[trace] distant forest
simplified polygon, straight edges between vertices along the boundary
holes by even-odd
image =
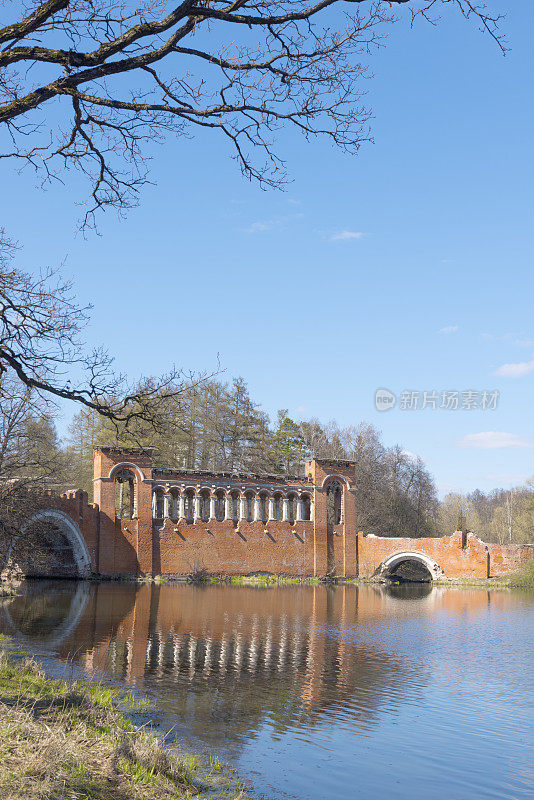
[[[18,387],[4,397],[0,409],[0,469],[3,476],[35,486],[57,489],[83,488],[92,496],[93,446],[126,445],[152,448],[155,465],[191,469],[301,475],[307,458],[328,458],[354,461],[357,492],[357,526],[366,533],[380,536],[415,537],[448,535],[456,529],[460,511],[467,515],[467,527],[485,541],[508,543],[534,542],[534,485],[532,481],[511,490],[498,489],[488,493],[476,491],[466,495],[451,493],[439,502],[433,478],[421,459],[413,456],[400,446],[385,447],[380,431],[368,423],[342,427],[335,422],[324,424],[318,420],[294,421],[282,408],[274,424],[251,397],[243,378],[234,378],[230,383],[211,378],[184,386],[176,397],[165,400],[163,411],[159,409],[157,427],[124,430],[90,409],[83,408],[73,417],[65,443],[59,440],[54,412],[29,390],[22,395]]]

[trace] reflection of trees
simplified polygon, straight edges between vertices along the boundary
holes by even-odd
[[[150,692],[156,690],[163,720],[175,722],[206,743],[234,742],[253,736],[266,721],[281,735],[287,728],[314,726],[343,709],[355,723],[373,721],[384,698],[402,694],[400,689],[407,676],[402,661],[379,646],[355,642],[354,631],[362,615],[379,613],[382,597],[367,589],[363,593],[355,587],[257,591],[229,589],[200,591],[189,587],[138,587],[134,585],[102,584],[90,587],[89,599],[76,629],[55,650],[63,659],[72,655],[83,664],[108,672],[121,681],[142,683]],[[17,599],[12,619],[26,637],[33,637],[37,643],[67,616],[75,589],[70,583],[39,585],[37,590],[29,590],[24,598]]]

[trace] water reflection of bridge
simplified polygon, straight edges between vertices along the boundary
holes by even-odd
[[[401,615],[430,614],[445,608],[469,614],[488,602],[486,593],[451,592],[423,586],[418,595],[389,594],[382,589],[365,587],[252,589],[248,588],[165,586],[52,584],[28,586],[26,594],[6,607],[0,629],[25,641],[23,645],[50,648],[63,660],[74,659],[86,669],[109,673],[125,683],[157,690],[159,707],[174,722],[177,718],[204,741],[214,741],[223,735],[235,738],[257,730],[266,717],[276,729],[303,724],[345,706],[350,713],[351,725],[372,723],[383,700],[402,695],[410,684],[410,666],[375,632],[378,626]]]

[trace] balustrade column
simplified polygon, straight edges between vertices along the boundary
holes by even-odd
[[[283,498],[282,513],[282,520],[285,521],[289,521],[289,507],[290,503],[288,498]]]
[[[131,482],[130,499],[131,519],[137,518],[137,499],[138,493],[137,486],[137,482]]]
[[[247,520],[247,499],[244,495],[240,499],[240,519],[243,520]]]
[[[169,518],[170,516],[170,498],[168,494],[164,494],[164,501],[163,514],[164,518]]]
[[[298,497],[297,500],[296,521],[303,521],[303,501],[301,497]]]
[[[181,519],[185,519],[185,497],[182,493],[179,498],[179,503],[178,518]]]
[[[216,500],[217,500],[216,496],[212,494],[211,496],[210,494],[210,512],[209,516],[210,520],[215,520],[216,518]]]
[[[124,483],[122,480],[119,484],[119,500],[118,515],[117,515],[119,519],[122,519],[123,515],[123,511],[124,489]]]
[[[195,494],[194,499],[194,519],[196,520],[200,520],[201,518],[201,509],[202,499],[200,495],[199,494]]]
[[[225,499],[225,520],[233,520],[233,500],[232,496],[228,494]]]
[[[275,519],[275,503],[274,498],[270,497],[268,501],[268,517],[270,521],[274,521]]]

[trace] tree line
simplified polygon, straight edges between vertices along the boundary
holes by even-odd
[[[81,409],[72,420],[65,455],[69,473],[77,484],[90,491],[92,486],[92,461],[94,444],[130,444],[153,448],[155,465],[214,471],[303,475],[305,461],[314,458],[350,460],[355,462],[355,476],[358,498],[358,526],[368,533],[398,536],[425,536],[439,533],[436,525],[438,505],[434,482],[421,460],[413,457],[399,446],[388,448],[382,443],[380,432],[370,425],[340,427],[334,421],[324,425],[318,420],[296,421],[289,417],[286,409],[279,410],[275,424],[251,397],[243,378],[235,378],[228,383],[212,378],[181,392],[179,402],[173,397],[166,402],[167,412],[158,430],[137,431],[131,427],[121,430],[88,409]]]
[[[504,544],[521,544],[534,543],[534,477],[521,485],[508,489],[498,488],[485,493],[478,489],[468,494],[449,493],[440,504],[440,522],[443,529],[452,524],[460,512],[466,516],[468,528],[476,532],[483,541]]]
[[[439,503],[434,481],[423,461],[397,445],[389,447],[383,443],[380,431],[368,423],[343,427],[334,422],[325,424],[316,419],[294,421],[283,408],[273,423],[251,396],[245,381],[239,377],[227,382],[216,378],[190,382],[177,396],[167,396],[160,407],[157,427],[120,425],[90,408],[81,407],[72,419],[65,441],[61,442],[56,429],[56,409],[13,381],[10,398],[4,376],[4,391],[0,400],[0,466],[4,486],[53,489],[82,488],[92,497],[93,453],[94,446],[131,446],[151,448],[155,465],[191,470],[302,475],[305,461],[312,458],[351,460],[354,464],[357,496],[357,526],[367,534],[381,536],[416,537],[448,535],[457,528],[460,512],[467,515],[467,527],[486,541],[509,543],[534,541],[534,482],[510,491],[499,489],[487,494],[477,490],[468,495],[449,494]]]

